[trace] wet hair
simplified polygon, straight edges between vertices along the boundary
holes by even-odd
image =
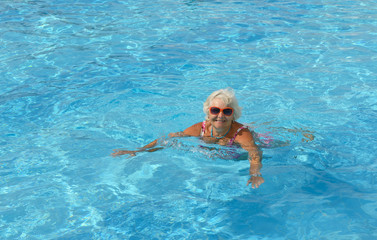
[[[208,119],[209,115],[209,109],[211,106],[213,100],[216,99],[220,99],[229,107],[233,108],[234,111],[233,116],[234,120],[236,120],[241,117],[242,112],[242,108],[238,105],[238,102],[235,96],[234,90],[231,88],[227,88],[225,89],[221,89],[214,92],[210,95],[204,103],[203,106],[203,110],[206,115],[206,119]]]

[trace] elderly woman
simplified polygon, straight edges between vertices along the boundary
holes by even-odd
[[[214,92],[208,97],[203,106],[204,113],[206,114],[206,120],[195,124],[181,132],[169,134],[169,137],[181,137],[188,136],[201,137],[204,142],[227,146],[238,145],[247,151],[249,155],[248,159],[250,164],[249,172],[251,176],[247,183],[248,186],[252,182],[252,188],[258,188],[264,181],[260,171],[262,167],[261,160],[261,153],[255,143],[252,132],[245,126],[235,121],[241,116],[241,109],[238,104],[237,100],[232,89],[228,88],[226,89],[222,89]],[[138,152],[148,151],[152,152],[162,148],[161,147],[155,148],[158,141],[156,140],[138,150],[134,151],[120,150],[114,150],[113,156],[128,154],[133,156]]]

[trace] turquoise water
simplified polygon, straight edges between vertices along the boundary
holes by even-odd
[[[377,166],[376,162],[377,76],[377,1],[266,1],[170,1],[83,1],[14,1],[2,0],[0,7],[0,239],[367,239],[377,239]],[[124,157],[112,158],[110,154],[114,148],[135,149],[169,133],[179,131],[203,119],[202,104],[212,91],[227,87],[234,88],[244,113],[239,121],[253,126],[257,132],[270,134],[275,140],[290,143],[264,149],[262,173],[266,182],[258,189],[247,188],[248,162],[223,160],[199,150],[199,139],[183,139],[172,142],[163,150],[152,153],[143,153],[131,158]],[[307,141],[307,133],[314,134],[314,141]]]

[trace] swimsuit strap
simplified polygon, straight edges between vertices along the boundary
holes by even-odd
[[[203,120],[202,125],[200,136],[203,137],[205,132],[206,121],[204,121]]]
[[[237,131],[231,140],[229,141],[228,146],[231,146],[233,143],[238,133],[242,130],[248,128],[248,126],[243,126],[245,125],[241,126],[240,129],[239,127]]]

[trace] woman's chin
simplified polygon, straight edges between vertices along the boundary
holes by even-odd
[[[220,121],[215,121],[213,125],[214,125],[215,128],[224,128],[228,126],[229,128],[228,124],[229,126],[228,122]]]

